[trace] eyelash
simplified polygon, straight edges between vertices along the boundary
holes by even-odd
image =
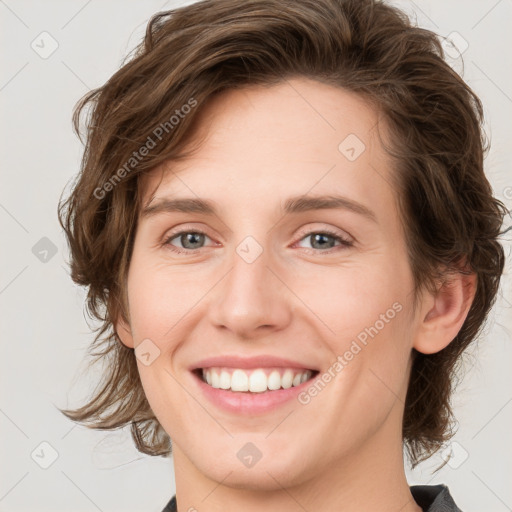
[[[165,239],[162,245],[166,247],[173,252],[180,254],[193,254],[201,249],[181,249],[174,246],[169,242],[182,235],[191,233],[195,234],[204,235],[209,238],[207,234],[200,230],[188,230],[186,229],[173,233]],[[312,231],[308,232],[298,240],[299,242],[312,235],[316,234],[327,235],[340,242],[340,246],[337,248],[348,248],[353,246],[353,242],[342,237],[338,234],[328,229],[325,229],[320,231]],[[336,251],[336,246],[327,250],[313,249],[307,249],[310,251],[330,254],[334,251]]]

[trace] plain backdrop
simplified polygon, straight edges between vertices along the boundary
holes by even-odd
[[[1,73],[0,78],[1,126],[1,159],[0,220],[2,237],[0,255],[1,356],[0,361],[0,512],[13,512],[121,512],[160,511],[175,491],[172,460],[137,453],[127,429],[115,432],[95,431],[73,424],[55,408],[76,407],[96,383],[97,375],[85,373],[87,347],[94,337],[84,315],[84,290],[73,284],[67,273],[67,245],[57,220],[57,204],[62,191],[78,171],[82,148],[70,125],[73,106],[83,94],[105,82],[119,67],[126,54],[140,41],[149,18],[158,11],[178,7],[186,2],[148,0],[136,2],[88,0],[56,1],[0,0]],[[508,261],[500,293],[483,336],[466,357],[466,376],[459,386],[454,403],[460,426],[451,446],[408,474],[409,483],[447,483],[458,506],[466,512],[505,512],[512,509],[512,409],[511,334],[512,330],[510,265]],[[486,170],[497,197],[512,209],[511,135],[512,99],[512,0],[448,1],[438,0],[394,1],[421,25],[447,38],[463,53],[460,57],[451,45],[451,62],[483,100],[492,149],[486,160]],[[451,452],[451,461],[435,474],[431,471]],[[508,257],[512,245],[504,243]]]

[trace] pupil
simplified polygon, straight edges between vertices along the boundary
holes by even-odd
[[[315,243],[319,240],[318,239],[324,238],[323,239],[327,238],[332,240],[332,238],[330,235],[322,234],[313,234],[315,235],[310,235],[312,236],[314,241],[312,244],[313,247],[315,247]],[[326,244],[321,244],[320,243],[320,248],[326,247]],[[332,242],[331,244],[327,244],[329,247],[333,247],[333,246]]]
[[[188,233],[184,235],[182,235],[182,242],[183,247],[191,249],[198,248],[194,246],[194,244],[198,244],[200,245],[204,237],[204,235],[200,233]],[[188,246],[187,245],[190,240],[193,246],[192,247]],[[198,236],[199,237],[199,241],[197,241]],[[186,243],[183,243],[184,239]],[[195,241],[193,240],[196,239]]]

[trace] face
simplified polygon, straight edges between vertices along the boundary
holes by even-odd
[[[377,114],[359,95],[303,78],[278,85],[223,92],[209,103],[198,126],[208,135],[194,157],[153,170],[144,182],[145,211],[141,211],[128,277],[130,327],[122,336],[124,343],[136,349],[140,378],[152,410],[172,440],[176,460],[218,483],[228,476],[231,486],[259,489],[295,485],[349,463],[356,464],[389,446],[401,451],[401,422],[416,320],[411,310],[413,282],[392,181],[392,165],[378,139],[387,133]]]

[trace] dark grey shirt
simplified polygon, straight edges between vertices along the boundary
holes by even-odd
[[[433,485],[429,486],[425,485],[421,485],[411,486],[410,489],[414,499],[424,512],[462,512],[455,504],[450,494],[447,486],[440,484],[442,485]],[[162,511],[163,512],[177,512],[176,498],[174,495],[172,498]]]

